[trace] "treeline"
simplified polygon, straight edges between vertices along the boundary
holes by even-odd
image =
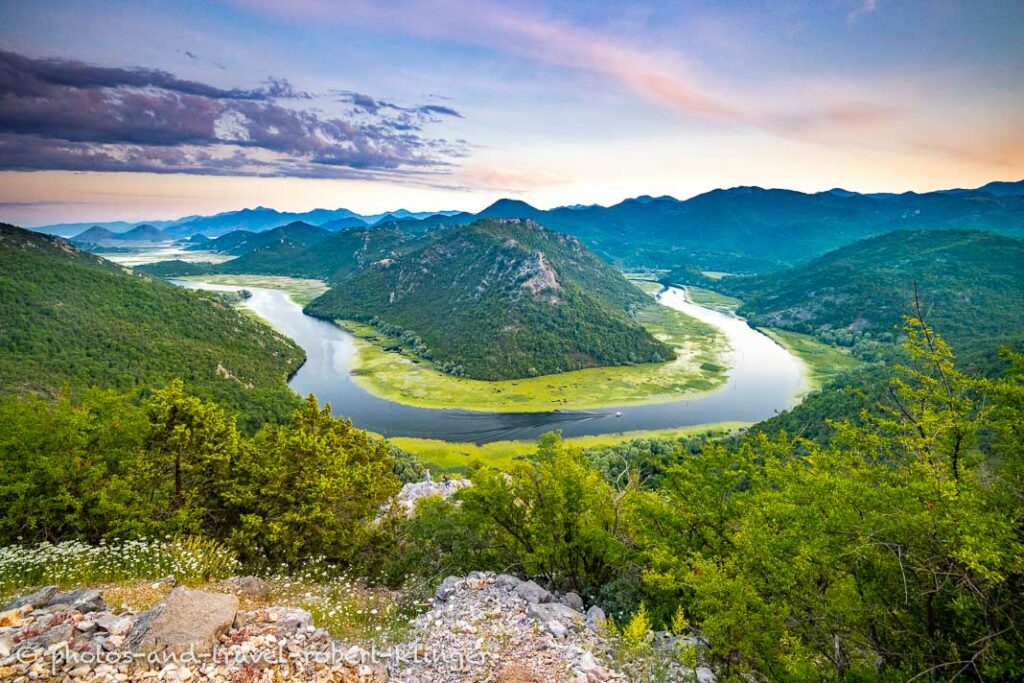
[[[1000,379],[982,379],[958,371],[948,346],[919,324],[910,331],[910,365],[892,378],[886,402],[859,424],[837,424],[829,446],[784,435],[747,437],[734,445],[710,443],[678,450],[668,463],[655,449],[641,448],[639,465],[601,470],[587,453],[567,447],[553,434],[543,439],[535,458],[503,473],[482,467],[471,474],[475,486],[458,493],[459,504],[426,501],[398,541],[403,568],[439,571],[514,567],[559,588],[576,590],[623,620],[641,608],[654,627],[677,630],[681,619],[707,636],[722,680],[823,681],[1018,680],[1024,663],[1024,356],[1009,353],[1010,371]]]
[[[270,425],[247,437],[221,407],[191,396],[177,382],[146,397],[94,391],[76,400],[0,399],[0,543],[163,535],[198,535],[223,541],[254,567],[266,561],[296,565],[315,557],[398,584],[413,576],[430,579],[480,568],[520,573],[604,607],[620,625],[632,618],[657,629],[698,629],[709,641],[719,680],[824,681],[1015,680],[1024,664],[1024,355],[1004,352],[1002,373],[992,378],[963,372],[946,343],[917,321],[911,321],[905,366],[893,373],[874,407],[856,422],[835,422],[827,442],[767,432],[731,440],[644,441],[589,452],[565,446],[556,434],[542,437],[536,454],[505,471],[474,465],[471,486],[450,500],[424,499],[412,517],[381,509],[403,481],[423,474],[410,459],[308,399],[285,425]]]
[[[192,392],[244,414],[244,429],[254,432],[264,421],[285,421],[299,402],[285,381],[304,361],[304,351],[272,328],[235,310],[221,295],[189,291],[129,272],[107,261],[75,249],[62,240],[0,224],[0,393],[56,395],[66,389],[76,390],[94,386],[121,389],[148,389],[181,377]]]
[[[103,390],[89,390],[76,397],[63,396],[55,402],[37,398],[0,398],[0,499],[4,511],[0,519],[0,544],[80,539],[93,543],[112,538],[203,536],[223,541],[245,561],[295,563],[317,555],[348,563],[367,547],[380,506],[397,493],[402,481],[420,479],[424,470],[407,454],[355,428],[347,420],[332,418],[329,407],[322,407],[310,396],[284,425],[269,423],[250,437],[240,431],[233,416],[218,405],[188,394],[179,380],[146,396]]]

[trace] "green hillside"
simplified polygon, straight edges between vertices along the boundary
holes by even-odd
[[[192,292],[125,271],[114,264],[78,250],[63,240],[0,224],[0,392],[55,394],[65,386],[142,387],[158,386],[180,376],[198,394],[215,399],[241,411],[250,424],[286,416],[297,402],[285,383],[285,378],[303,363],[302,350],[264,324],[238,312],[215,295]]]
[[[573,238],[549,231],[528,220],[481,220],[469,226],[454,227],[422,240],[414,251],[380,260],[311,303],[306,312],[328,319],[346,319],[370,323],[391,336],[402,338],[407,351],[432,360],[444,372],[480,379],[497,380],[562,372],[590,367],[662,361],[675,357],[670,348],[656,340],[631,317],[650,300]]]
[[[738,312],[759,325],[784,328],[824,336],[846,344],[859,337],[893,340],[910,308],[916,282],[927,322],[959,348],[978,340],[994,340],[1024,329],[1024,240],[973,231],[898,231],[849,245],[789,271],[746,278],[724,278],[718,285],[745,302]]]
[[[188,250],[199,250],[232,255],[242,255],[257,249],[287,240],[305,245],[312,245],[327,238],[330,234],[327,230],[299,221],[261,232],[253,232],[245,230],[235,230],[217,238],[189,246]]]

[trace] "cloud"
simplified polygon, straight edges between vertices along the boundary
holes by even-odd
[[[136,171],[225,175],[294,175],[306,177],[369,177],[373,175],[437,172],[465,153],[464,143],[423,135],[423,125],[449,114],[432,105],[410,108],[392,105],[362,108],[360,116],[326,116],[316,110],[283,105],[282,101],[299,102],[313,98],[283,79],[270,78],[258,89],[227,89],[178,78],[166,72],[152,69],[100,67],[73,60],[35,59],[0,50],[0,170],[65,170]]]
[[[877,9],[878,5],[878,0],[860,0],[859,4],[847,15],[847,22],[852,24],[857,22],[862,15],[874,13]]]
[[[520,13],[508,7],[475,0],[400,0],[383,4],[374,0],[350,0],[343,3],[330,0],[295,0],[284,6],[274,0],[235,0],[236,4],[291,19],[298,17],[339,23],[362,22],[398,27],[412,34],[434,39],[442,38],[504,51],[536,61],[588,73],[628,89],[687,116],[714,120],[733,119],[738,115],[731,105],[705,87],[678,61],[667,55],[640,49],[574,25]]]

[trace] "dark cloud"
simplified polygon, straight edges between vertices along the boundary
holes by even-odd
[[[400,106],[388,101],[374,98],[368,95],[352,91],[336,91],[338,101],[352,105],[354,109],[375,115],[385,111],[417,118],[415,122],[420,124],[426,121],[437,122],[437,116],[445,116],[459,118],[464,118],[461,114],[452,108],[445,106],[428,104],[409,107]]]
[[[37,170],[46,169],[210,174],[217,175],[290,175],[334,177],[375,172],[399,173],[442,168],[463,152],[464,144],[422,135],[422,124],[442,116],[460,116],[452,109],[431,105],[407,109],[366,96],[349,100],[360,116],[328,117],[315,110],[283,105],[280,100],[299,101],[313,98],[282,79],[269,79],[263,87],[254,90],[226,89],[181,79],[160,70],[99,67],[72,60],[33,59],[0,50],[0,170]]]

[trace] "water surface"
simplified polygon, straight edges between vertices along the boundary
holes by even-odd
[[[253,294],[244,304],[304,349],[308,359],[288,383],[299,395],[313,394],[330,405],[335,415],[348,417],[355,425],[387,436],[406,436],[481,443],[511,439],[534,439],[546,432],[558,429],[567,437],[628,431],[676,428],[718,422],[757,422],[793,406],[806,388],[806,373],[802,363],[772,339],[752,328],[741,318],[692,303],[682,289],[668,288],[659,295],[659,302],[721,329],[729,344],[727,381],[718,389],[667,403],[616,407],[590,411],[557,411],[541,413],[504,413],[422,408],[401,404],[372,395],[352,381],[350,371],[355,361],[356,348],[352,335],[337,326],[309,316],[282,291],[253,287],[226,286],[178,279],[174,283],[187,288],[231,291],[245,289]]]

